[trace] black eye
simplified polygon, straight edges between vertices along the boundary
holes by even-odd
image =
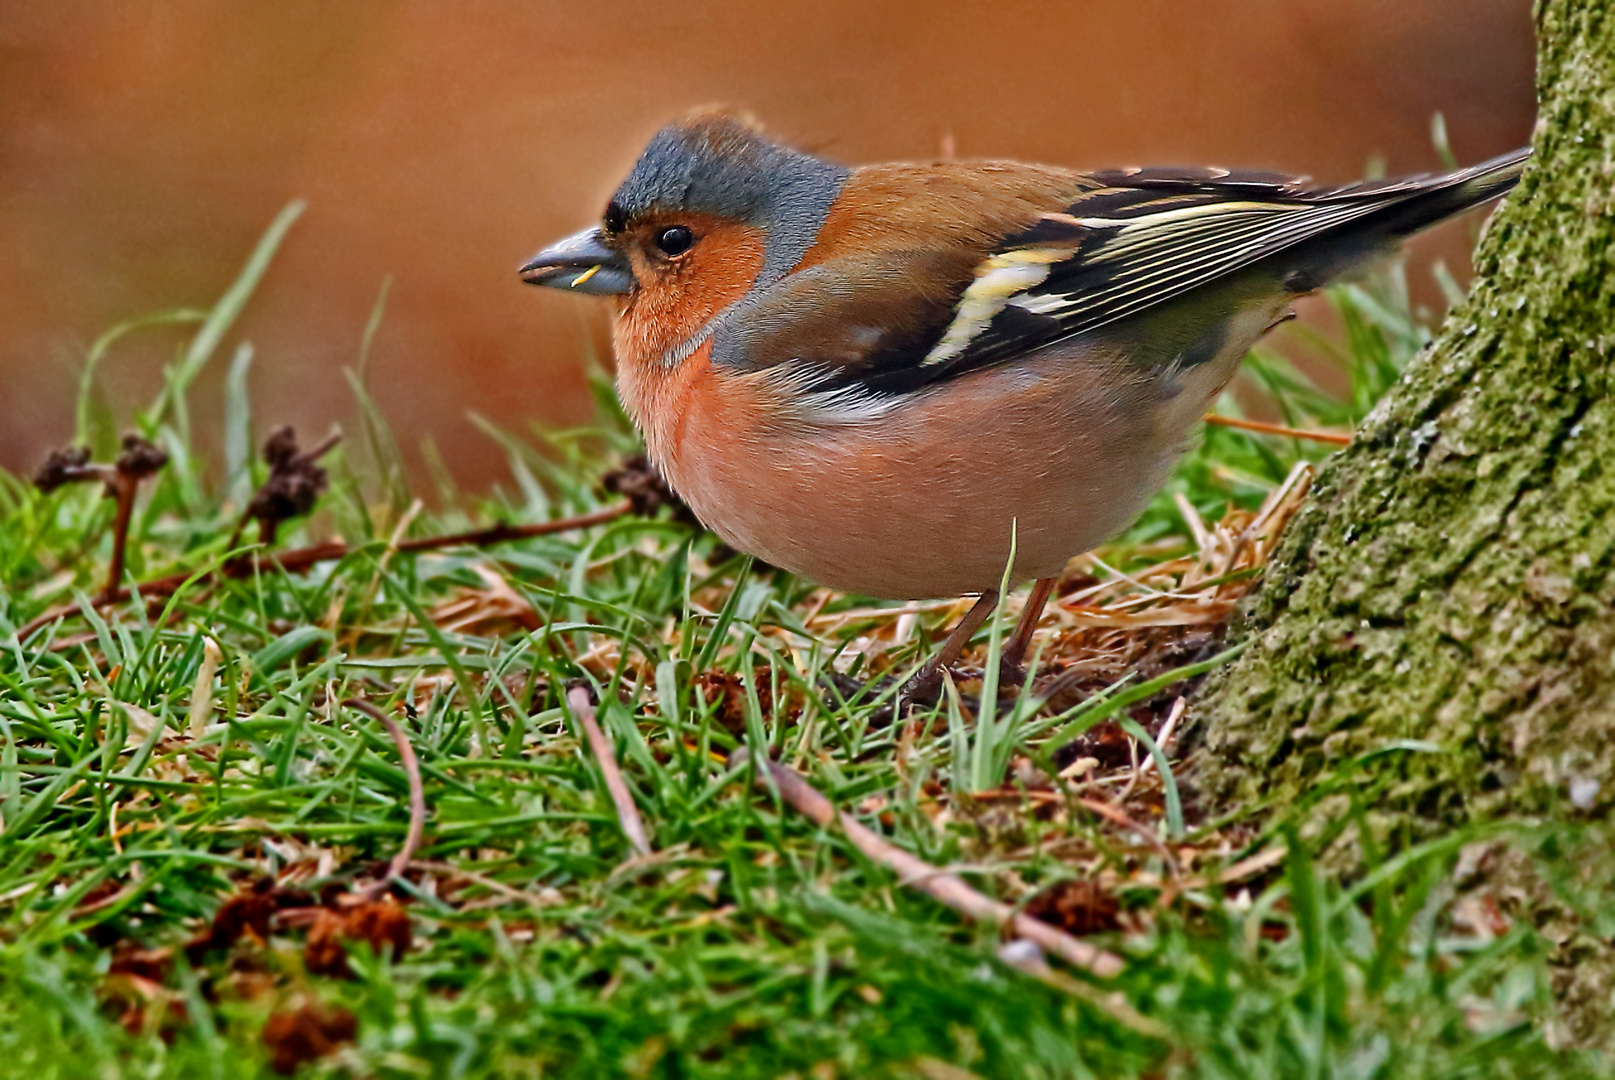
[[[655,241],[658,247],[668,256],[676,256],[688,250],[694,239],[693,235],[687,227],[681,226],[671,226],[660,231],[656,234]]]

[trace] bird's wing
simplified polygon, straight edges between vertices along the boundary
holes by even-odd
[[[1293,177],[1212,169],[1138,169],[1092,174],[1097,187],[984,250],[907,251],[831,261],[790,276],[749,304],[719,338],[715,356],[750,368],[779,366],[803,388],[840,397],[899,394],[984,366],[1008,361],[1058,340],[1104,327],[1266,262],[1273,294],[1310,292],[1359,260],[1426,224],[1504,191],[1517,178],[1523,157],[1511,156],[1462,172],[1311,190]]]

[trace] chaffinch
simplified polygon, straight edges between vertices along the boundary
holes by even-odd
[[[1055,579],[1069,559],[1125,529],[1164,481],[1195,425],[1256,340],[1288,315],[1290,303],[1425,226],[1508,191],[1523,170],[1523,150],[1459,172],[1319,189],[1282,175],[1211,168],[1137,168],[1091,173],[1001,161],[843,166],[778,145],[734,115],[703,112],[658,132],[608,204],[602,222],[540,252],[519,271],[526,282],[616,297],[617,388],[657,467],[703,522],[733,547],[834,588],[897,599],[976,593],[982,597],[910,686],[934,682],[993,608],[1014,537],[1013,581],[1038,581],[1003,659],[1015,674]]]

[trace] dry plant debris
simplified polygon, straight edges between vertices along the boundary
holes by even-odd
[[[644,859],[652,854],[652,849],[641,817],[623,777],[610,741],[598,724],[597,709],[587,686],[577,684],[567,691],[567,703],[585,732],[587,742],[601,771],[623,832],[636,856]]]
[[[269,1016],[262,1031],[262,1040],[269,1053],[271,1066],[278,1074],[288,1076],[295,1074],[301,1066],[334,1055],[344,1043],[353,1043],[358,1033],[357,1018],[348,1010],[338,1006],[329,1006],[316,1001],[306,1001],[293,1008],[278,1009]]]
[[[522,699],[552,700],[568,663],[613,686],[660,766],[703,753],[721,776],[722,749],[751,741],[758,710],[782,758],[759,769],[812,821],[832,824],[897,881],[1010,933],[1004,963],[1077,998],[1143,1038],[1163,1038],[1159,1025],[1044,963],[1043,956],[1112,979],[1122,970],[1118,954],[1082,938],[1136,935],[1191,892],[1215,889],[1231,900],[1272,879],[1284,852],[1272,847],[1246,858],[1257,835],[1241,823],[1180,836],[1165,831],[1170,780],[1148,750],[1117,723],[1102,722],[1067,744],[1052,762],[1018,751],[994,788],[964,791],[937,758],[947,716],[912,714],[893,724],[866,714],[871,750],[822,736],[836,723],[833,700],[799,674],[824,640],[841,648],[829,670],[877,685],[901,674],[961,610],[959,601],[862,608],[822,589],[796,590],[781,618],[749,618],[747,634],[718,634],[741,595],[773,587],[767,569],[746,577],[690,554],[692,621],[658,630],[669,651],[690,657],[683,702],[664,702],[667,670],[580,604],[558,631],[517,584],[521,563],[474,554],[457,559],[458,583],[446,598],[352,624],[333,619],[322,626],[358,665],[405,639],[470,658],[479,648],[497,660],[503,638],[530,649],[554,640],[566,661],[538,671],[493,662],[462,670],[406,669],[398,683],[374,674],[363,685],[378,704],[325,687],[310,688],[311,718],[336,725],[344,705],[384,725],[408,783],[409,826],[386,863],[242,817],[212,827],[244,838],[230,857],[256,867],[183,948],[191,964],[215,971],[210,996],[283,1000],[261,1033],[276,1070],[337,1055],[356,1033],[351,1015],[319,1005],[302,979],[353,979],[355,943],[390,964],[400,961],[440,919],[498,919],[512,943],[557,933],[589,936],[576,886],[536,885],[507,875],[518,865],[505,845],[417,856],[425,840],[427,784],[464,803],[467,791],[443,785],[458,764],[437,754],[417,761],[413,744],[441,724],[447,702],[471,695],[493,705],[509,732],[477,736],[466,763],[489,769],[585,756],[602,770],[625,848],[612,882],[656,882],[681,896],[661,916],[683,932],[736,919],[741,908],[682,866],[703,856],[690,842],[653,846],[665,797],[639,776],[630,790],[623,769],[645,770],[644,756],[620,764],[588,693],[577,685],[561,700],[577,719],[579,738],[552,709],[517,710]],[[1073,560],[1033,640],[1037,675],[1024,693],[1038,705],[1022,721],[1049,721],[1129,681],[1138,684],[1217,654],[1237,602],[1259,578],[1280,533],[1305,494],[1310,472],[1300,467],[1256,510],[1231,509],[1209,525],[1185,503],[1180,506],[1192,545],[1135,545]],[[116,708],[128,725],[126,753],[152,752],[151,773],[176,786],[207,785],[220,753],[218,710],[262,708],[263,694],[210,634],[204,639],[190,715],[181,720],[123,701]],[[115,955],[100,996],[124,1028],[167,1036],[187,1023],[169,948],[136,937],[103,937]],[[1168,769],[1193,718],[1184,705],[1192,682],[1177,681],[1128,705],[1122,715],[1164,748]],[[885,777],[877,789],[834,803],[803,778],[818,767]],[[141,881],[109,877],[77,900],[78,919],[139,901]],[[974,724],[984,649],[967,650],[953,677],[964,732]],[[152,825],[154,804],[141,792],[114,805],[112,836],[127,845]],[[953,844],[953,860],[928,863],[882,835],[918,825]],[[312,637],[291,655],[311,669],[328,655]],[[1472,905],[1460,914],[1484,934],[1503,924]],[[694,707],[711,735],[686,716],[674,743],[666,739],[676,711]],[[274,957],[291,944],[302,961],[291,977]],[[1279,942],[1290,932],[1269,920],[1258,933]],[[605,555],[587,573],[605,575],[619,556]],[[458,827],[432,820],[435,845]],[[612,520],[618,509],[556,524]],[[397,902],[403,895],[428,897],[431,909]],[[1050,869],[1027,879],[1022,868],[1041,861]],[[223,771],[241,775],[239,754]],[[273,629],[293,639],[295,622]]]
[[[267,547],[274,544],[281,523],[310,513],[319,497],[328,487],[328,474],[317,462],[341,440],[341,432],[334,432],[307,453],[300,450],[294,429],[284,425],[273,433],[264,446],[263,456],[270,469],[269,476],[253,495],[244,512],[242,521],[255,520],[259,522],[259,543]]]
[[[352,977],[347,950],[349,945],[361,942],[368,944],[374,956],[389,956],[395,962],[403,957],[413,943],[410,917],[401,905],[389,898],[371,900],[360,897],[341,896],[315,911],[308,931],[303,955],[306,969],[313,974],[344,978]]]
[[[121,453],[112,465],[90,463],[88,448],[81,447],[51,452],[46,462],[33,478],[34,487],[47,494],[66,484],[93,481],[103,483],[106,497],[114,499],[116,507],[113,528],[113,549],[105,584],[100,597],[108,603],[120,593],[125,567],[128,535],[135,498],[140,482],[156,473],[168,463],[168,452],[143,437],[131,433],[124,436]]]
[[[888,843],[849,814],[837,812],[830,802],[796,773],[769,760],[757,761],[758,784],[777,787],[786,801],[821,827],[835,822],[865,855],[895,871],[906,885],[919,890],[973,920],[990,922],[1079,968],[1107,978],[1119,974],[1124,966],[1119,956],[1078,941],[1067,933],[988,897],[967,885],[961,878],[929,864]],[[750,760],[743,748],[730,758],[731,767],[738,768]]]

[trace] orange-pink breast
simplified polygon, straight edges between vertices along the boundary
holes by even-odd
[[[957,595],[996,587],[1008,562],[1012,526],[1018,552],[1013,580],[1057,574],[1069,558],[1108,538],[1134,517],[1157,488],[1183,440],[1181,429],[1163,441],[1152,399],[1159,391],[1110,357],[1049,356],[968,375],[918,394],[878,418],[863,422],[786,425],[773,420],[783,412],[760,377],[712,371],[704,349],[651,386],[629,377],[623,396],[639,399],[648,448],[670,482],[706,524],[736,548],[829,586],[895,599]]]

